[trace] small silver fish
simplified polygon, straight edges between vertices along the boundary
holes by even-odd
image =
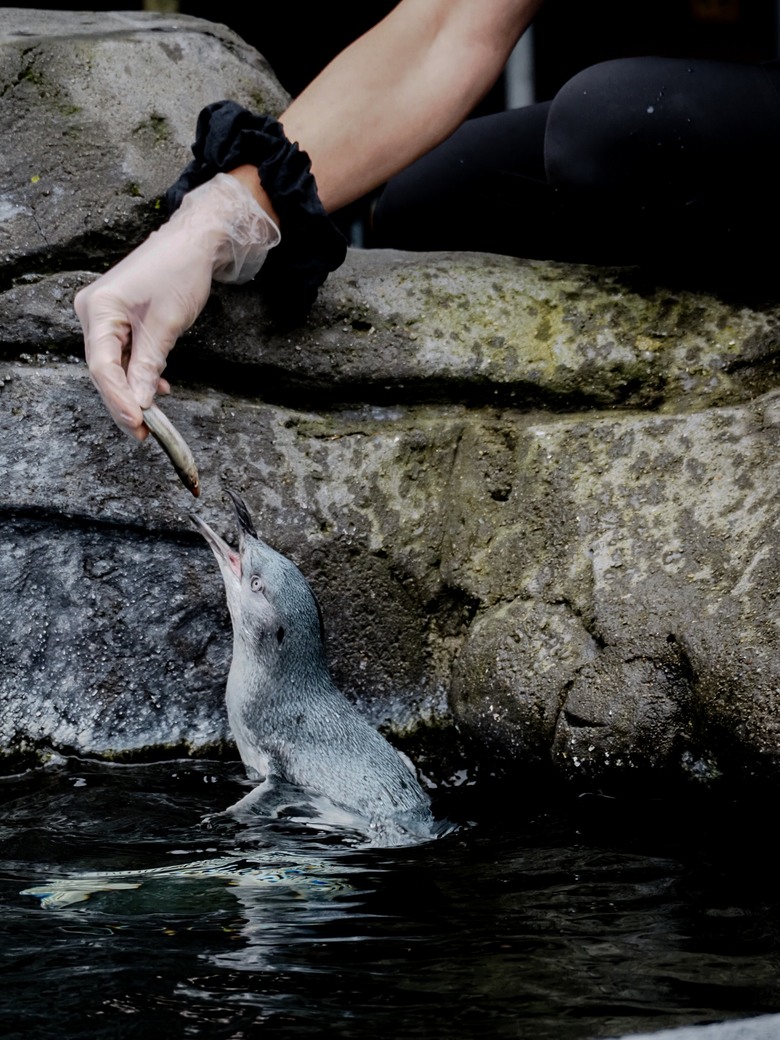
[[[181,434],[156,404],[142,410],[145,424],[168,456],[184,486],[197,498],[200,493],[199,476],[193,455]]]

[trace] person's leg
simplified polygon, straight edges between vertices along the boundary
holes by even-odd
[[[776,183],[780,161],[780,92],[765,69],[752,65],[639,57],[604,63],[579,73],[561,89],[553,102],[470,121],[439,147],[390,182],[376,206],[376,244],[415,249],[476,249],[520,256],[613,263],[663,262],[743,265],[746,251],[777,219]]]
[[[551,105],[545,136],[545,164],[547,176],[569,215],[573,230],[584,239],[577,258],[624,262],[673,260],[681,248],[689,260],[712,258],[712,250],[727,262],[734,247],[742,251],[767,233],[766,221],[776,219],[780,144],[780,96],[764,68],[744,64],[658,58],[636,58],[603,63],[579,73],[562,88]]]
[[[545,244],[549,234],[549,211],[554,199],[546,184],[544,165],[544,136],[549,102],[467,121],[448,140],[388,182],[374,209],[371,243],[375,245],[417,250],[434,249],[467,249],[519,255],[534,255],[536,246]]]

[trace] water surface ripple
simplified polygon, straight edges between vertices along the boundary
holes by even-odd
[[[739,805],[712,810],[659,803],[623,804],[595,797],[519,809],[507,790],[480,808],[462,792],[451,793],[448,814],[476,820],[443,840],[407,849],[359,849],[331,836],[285,822],[261,821],[250,830],[227,823],[203,828],[200,817],[234,802],[242,793],[240,764],[203,761],[120,767],[74,759],[0,782],[2,859],[0,871],[1,941],[0,1029],[5,1040],[57,1036],[64,1039],[149,1036],[214,1038],[331,1036],[340,1038],[519,1037],[535,1040],[579,1040],[780,1010],[780,910],[768,841]],[[75,882],[93,891],[87,900],[49,909],[25,889],[66,890]],[[92,873],[117,872],[136,887],[102,890]]]

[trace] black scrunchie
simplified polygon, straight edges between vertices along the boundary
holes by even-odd
[[[195,143],[191,146],[194,158],[164,195],[170,214],[177,209],[185,194],[212,178],[217,172],[226,172],[244,164],[257,165],[262,183],[280,219],[283,234],[280,244],[272,249],[257,279],[275,310],[289,318],[298,317],[310,308],[316,297],[318,288],[346,257],[346,240],[327,215],[319,199],[308,155],[287,139],[280,123],[271,117],[255,115],[233,101],[220,101],[204,108],[198,118]]]

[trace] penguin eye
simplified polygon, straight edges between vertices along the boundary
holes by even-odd
[[[250,588],[252,592],[257,593],[262,593],[266,590],[263,582],[261,578],[257,575],[252,575],[250,581]]]

